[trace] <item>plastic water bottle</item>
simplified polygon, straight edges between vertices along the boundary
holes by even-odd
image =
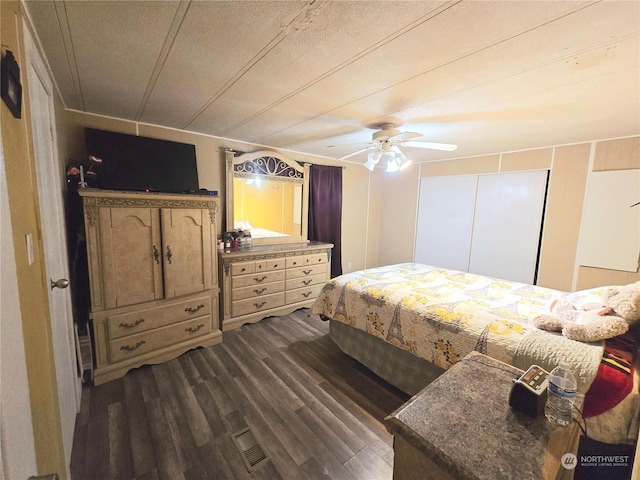
[[[548,377],[548,398],[545,407],[545,415],[552,424],[560,426],[565,426],[570,424],[572,420],[572,410],[577,388],[577,382],[575,377],[570,369],[569,364],[563,361],[555,368],[550,373]]]

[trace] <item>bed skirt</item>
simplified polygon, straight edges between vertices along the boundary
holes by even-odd
[[[338,321],[330,320],[330,337],[342,351],[361,363],[378,376],[397,388],[410,395],[414,395],[442,374],[445,370],[412,354],[387,343],[378,338]]]

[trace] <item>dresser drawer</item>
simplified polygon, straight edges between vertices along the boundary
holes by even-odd
[[[243,262],[235,263],[231,264],[231,271],[232,275],[241,275],[253,273],[255,272],[255,262],[251,261],[252,262]]]
[[[285,268],[286,264],[286,262],[284,258],[278,258],[274,259],[269,259],[265,261],[265,267],[266,271],[281,270]]]
[[[327,263],[322,265],[315,265],[305,266],[298,268],[294,268],[287,270],[287,280],[298,278],[307,277],[315,275],[324,275],[326,282],[327,267]]]
[[[280,292],[280,293],[237,301],[232,302],[232,316],[240,316],[277,307],[284,305],[285,296],[284,292]]]
[[[327,253],[317,253],[319,254],[315,254],[305,255],[304,260],[305,265],[313,265],[324,264],[328,263],[328,257]]]
[[[305,265],[305,256],[300,255],[302,256],[295,256],[286,258],[286,268],[288,269],[303,266]]]
[[[326,274],[319,274],[317,275],[311,275],[297,278],[287,279],[286,284],[286,291],[298,288],[308,287],[314,285],[324,285],[326,282]]]
[[[107,319],[108,331],[108,335],[111,340],[122,337],[146,331],[150,329],[164,326],[198,316],[207,315],[211,313],[211,302],[209,297],[205,296],[169,305],[165,305],[142,310],[138,310],[135,312],[112,315]]]
[[[316,285],[308,287],[302,288],[287,291],[285,300],[286,304],[290,304],[315,299],[319,294],[322,289],[323,285]]]
[[[260,285],[273,282],[282,281],[285,279],[285,270],[278,270],[280,271],[262,272],[258,272],[248,275],[232,276],[232,288],[234,289],[242,287]]]
[[[174,345],[182,341],[201,336],[210,333],[212,320],[210,315],[207,315],[182,322],[177,324],[166,326],[150,331],[128,336],[124,338],[113,340],[109,342],[110,362],[112,363],[134,357],[167,346]]]
[[[250,298],[256,298],[284,291],[285,283],[284,281],[265,283],[258,285],[254,285],[246,287],[237,288],[232,291],[232,300],[235,301]]]

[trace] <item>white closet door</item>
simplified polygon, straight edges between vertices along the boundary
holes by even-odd
[[[542,221],[548,171],[533,171],[486,175],[481,175],[479,179],[469,267],[469,272],[526,283],[534,283]]]
[[[451,269],[464,271],[468,269],[477,183],[477,175],[469,176],[434,177],[421,179],[418,212],[415,253],[414,258],[416,262]]]

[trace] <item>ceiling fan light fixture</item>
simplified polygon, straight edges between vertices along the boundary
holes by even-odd
[[[368,170],[373,171],[374,168],[380,160],[382,153],[380,150],[377,150],[369,152],[367,161],[364,165]]]
[[[392,173],[396,172],[400,170],[398,163],[395,159],[390,159],[387,161],[386,172],[388,173]]]

